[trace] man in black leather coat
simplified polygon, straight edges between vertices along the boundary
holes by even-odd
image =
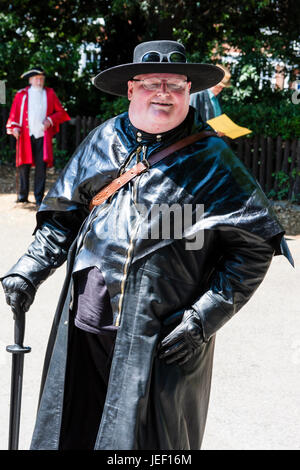
[[[216,136],[207,137],[171,154],[125,185],[104,203],[89,210],[90,201],[99,190],[140,161],[188,136],[207,128],[203,123],[194,124],[194,110],[189,107],[189,93],[213,86],[222,79],[220,70],[209,64],[186,64],[184,46],[172,41],[152,41],[136,46],[133,63],[113,67],[100,73],[93,82],[101,91],[129,97],[129,111],[111,119],[92,131],[79,147],[46,197],[38,213],[34,240],[27,251],[2,279],[7,301],[16,315],[24,315],[29,308],[39,285],[68,258],[68,271],[55,316],[46,354],[39,406],[31,449],[200,449],[207,415],[214,348],[215,334],[250,298],[265,276],[274,254],[290,255],[283,237],[283,231],[259,186],[223,141]],[[159,224],[172,219],[171,211],[174,215],[174,229],[164,236]],[[187,215],[188,222],[179,234],[176,225]]]

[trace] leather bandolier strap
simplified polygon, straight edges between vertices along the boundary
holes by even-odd
[[[152,166],[173,153],[191,144],[210,136],[217,136],[216,132],[206,130],[186,137],[166,148],[150,156],[148,160],[143,160],[139,162],[130,169],[115,179],[99,191],[93,198],[90,203],[89,208],[91,210],[96,206],[100,205],[114,194],[122,187],[137,176],[148,170]]]

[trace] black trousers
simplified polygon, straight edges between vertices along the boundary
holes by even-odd
[[[115,341],[115,334],[110,334],[100,335],[84,331],[74,326],[69,338],[70,344],[67,365],[63,412],[61,429],[59,450],[93,450],[98,432],[106,396],[108,382]]]
[[[34,194],[37,205],[41,204],[44,195],[46,175],[46,164],[43,160],[43,144],[44,138],[42,137],[37,139],[31,135],[31,143],[33,158],[35,165],[34,190]],[[19,167],[19,183],[18,200],[23,201],[27,201],[28,197],[29,190],[30,174],[30,164],[24,164]]]

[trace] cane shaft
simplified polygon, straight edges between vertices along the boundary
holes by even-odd
[[[23,347],[24,336],[25,332],[25,315],[23,312],[15,317],[14,336],[15,344],[20,346]]]
[[[18,450],[20,422],[23,376],[24,354],[30,352],[32,348],[23,346],[24,333],[25,329],[25,313],[20,314],[15,316],[15,325],[14,332],[15,344],[6,348],[8,352],[12,353],[12,364],[11,385],[10,408],[9,435],[8,450]]]
[[[19,137],[16,141],[16,194],[18,199],[19,193],[19,180],[20,176],[19,174],[20,170],[19,168],[20,164],[19,147]]]
[[[24,356],[23,354],[13,354],[12,359],[11,391],[10,404],[9,436],[8,449],[11,450],[18,450],[19,437],[20,421],[21,404],[22,390],[23,374]]]

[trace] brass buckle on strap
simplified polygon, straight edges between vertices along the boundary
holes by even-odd
[[[149,162],[147,161],[149,160],[144,159],[140,162],[145,166],[145,169],[142,171],[143,173],[149,170],[150,166]]]

